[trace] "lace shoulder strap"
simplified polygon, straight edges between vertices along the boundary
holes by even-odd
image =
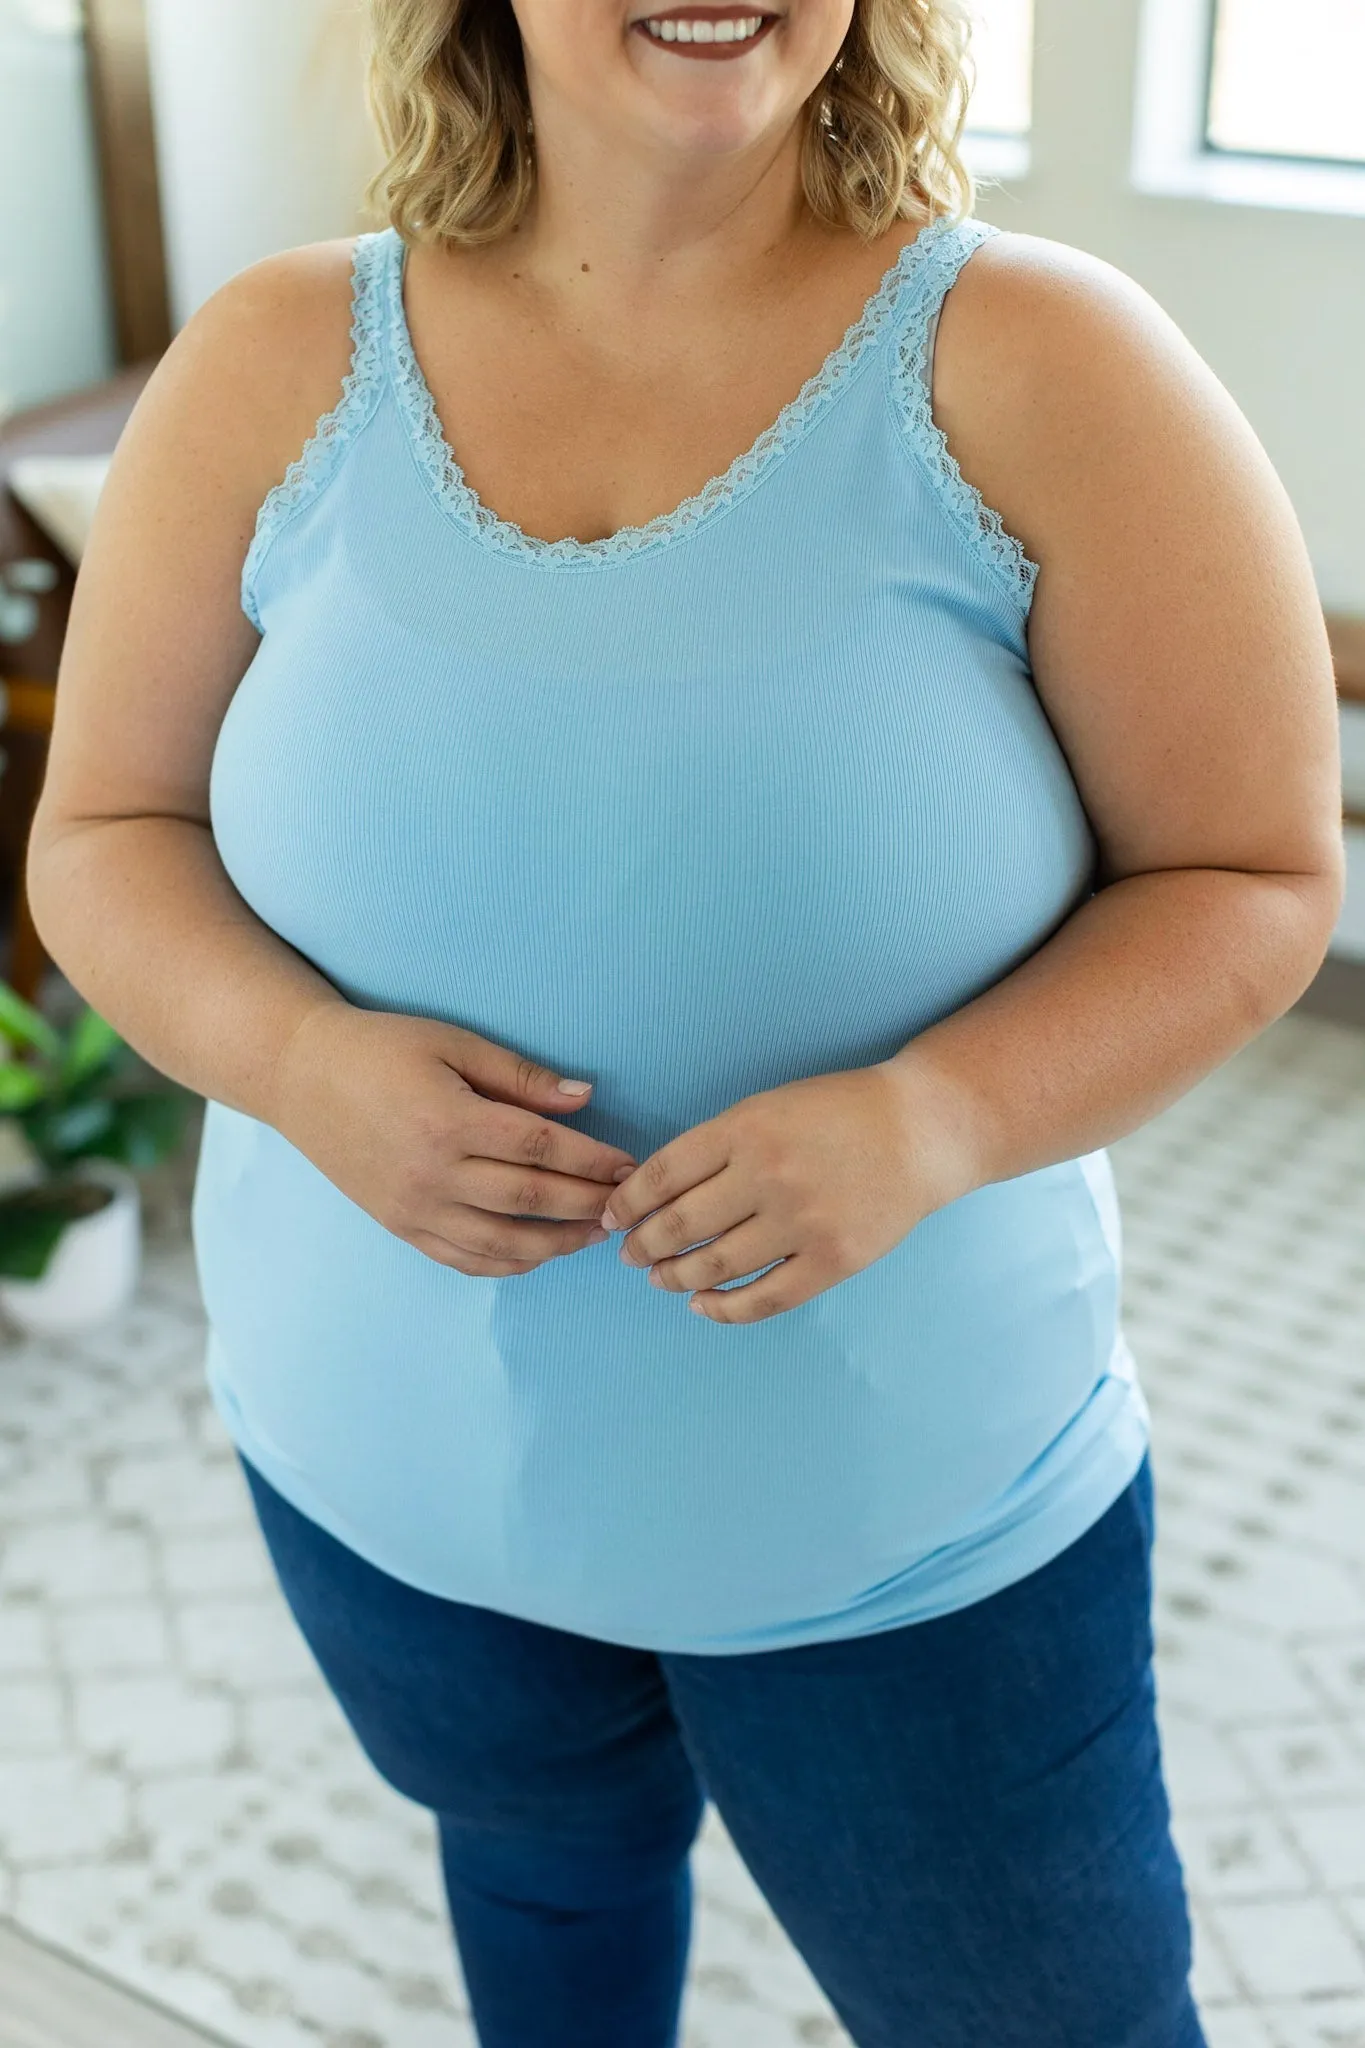
[[[318,421],[306,445],[262,502],[243,566],[241,582],[241,606],[259,634],[263,630],[256,603],[255,585],[263,560],[277,534],[302,507],[322,491],[338,467],[345,451],[373,410],[383,383],[383,280],[402,244],[394,229],[359,234],[356,239],[351,270],[351,358],[338,403]]]
[[[929,367],[931,346],[942,302],[971,254],[1000,230],[978,219],[965,219],[936,237],[914,275],[914,287],[898,321],[892,356],[892,383],[897,411],[907,437],[944,509],[1007,589],[1023,613],[1028,612],[1039,570],[1017,539],[1006,530],[1000,516],[965,479],[933,415]]]

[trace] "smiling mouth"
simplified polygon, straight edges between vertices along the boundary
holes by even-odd
[[[683,7],[640,18],[630,24],[632,31],[658,47],[687,58],[724,59],[739,57],[762,42],[780,17],[755,7],[738,5],[723,9]]]

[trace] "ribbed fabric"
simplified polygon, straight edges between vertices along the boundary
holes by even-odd
[[[930,320],[987,227],[938,222],[902,253],[844,342],[751,451],[674,514],[601,542],[538,541],[480,504],[443,440],[403,316],[403,242],[389,229],[356,242],[353,367],[341,400],[261,510],[241,594],[264,638],[223,719],[210,777],[212,826],[228,874],[247,903],[357,1005],[447,1019],[595,1084],[591,1105],[566,1121],[639,1157],[747,1095],[796,1078],[878,1062],[1018,966],[1092,891],[1096,846],[1081,800],[1030,678],[1025,630],[1036,567],[962,478],[930,416],[923,372]],[[437,1264],[384,1230],[269,1126],[209,1104],[192,1211],[216,1403],[244,1455],[298,1508],[384,1570],[430,1592],[638,1647],[723,1653],[880,1631],[978,1600],[1048,1561],[1100,1517],[1141,1465],[1148,1418],[1120,1321],[1120,1223],[1104,1150],[976,1191],[925,1219],[877,1263],[798,1308],[754,1325],[716,1326],[621,1262],[616,1238],[513,1278],[474,1278]]]

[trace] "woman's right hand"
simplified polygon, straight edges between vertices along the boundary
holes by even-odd
[[[624,1150],[558,1126],[550,1119],[591,1099],[557,1092],[560,1075],[470,1031],[440,1021],[362,1009],[338,998],[309,1011],[280,1058],[273,1123],[332,1182],[385,1228],[439,1263],[479,1277],[520,1274],[588,1244],[619,1170],[638,1163]]]

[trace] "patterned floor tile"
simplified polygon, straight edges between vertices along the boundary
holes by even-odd
[[[1210,1917],[1224,1943],[1238,1974],[1257,1998],[1272,1999],[1365,1993],[1365,1955],[1331,1902],[1322,1897],[1222,1903],[1208,1907]]]
[[[1204,2024],[1209,2048],[1280,2048],[1279,2038],[1271,2033],[1267,2019],[1260,2012],[1245,2006],[1206,2010]]]
[[[203,1327],[187,1225],[184,1163],[148,1181],[148,1256],[139,1299],[122,1321],[84,1344],[0,1340],[0,1913],[243,2048],[475,2048],[443,1913],[430,1824],[374,1777],[300,1646],[275,1588],[232,1455],[202,1385]],[[1158,1504],[1156,1614],[1163,1749],[1196,1922],[1196,1982],[1211,2048],[1365,2048],[1365,1076],[1365,1033],[1292,1012],[1147,1127],[1112,1146],[1125,1238],[1124,1319],[1153,1412]],[[698,1910],[685,2012],[687,2048],[836,2048],[847,2039],[710,1811],[694,1855]]]
[[[1283,2048],[1365,2048],[1365,1999],[1322,1999],[1284,2010],[1270,2006],[1267,2015]]]

